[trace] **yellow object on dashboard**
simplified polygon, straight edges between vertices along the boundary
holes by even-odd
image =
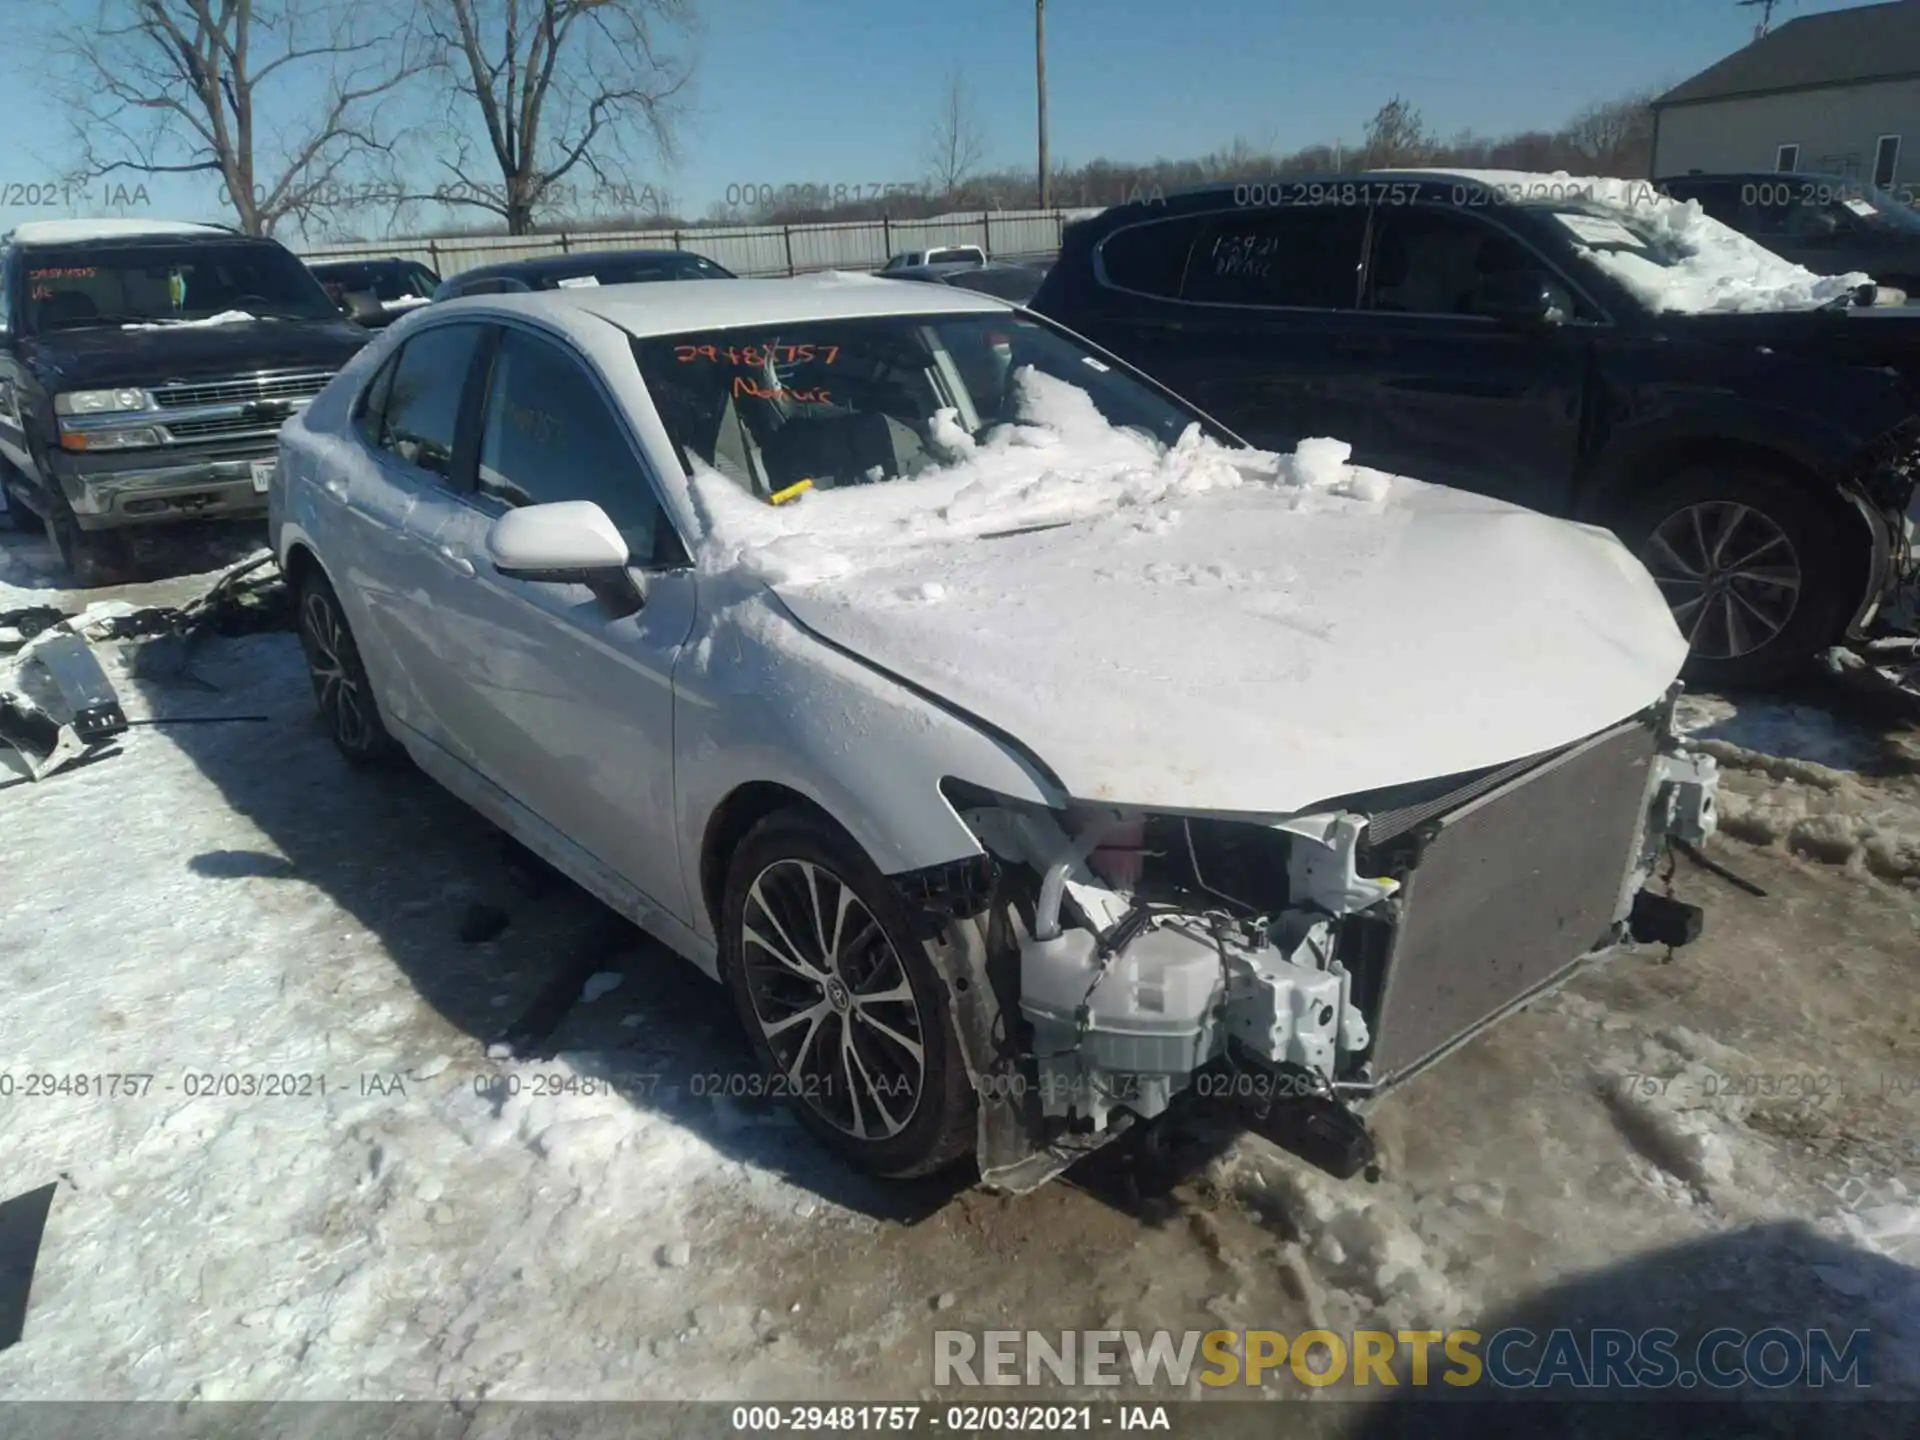
[[[777,506],[793,500],[813,488],[812,478],[804,478],[796,483],[772,494],[768,498],[771,505]]]

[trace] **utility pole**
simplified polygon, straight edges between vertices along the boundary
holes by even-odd
[[[1038,185],[1039,205],[1042,210],[1051,208],[1050,167],[1048,148],[1047,100],[1045,53],[1044,0],[1035,0],[1037,104],[1038,118]]]
[[[1755,29],[1754,37],[1756,41],[1769,34],[1772,12],[1783,0],[1736,0],[1736,4],[1742,8],[1759,8],[1761,17]]]

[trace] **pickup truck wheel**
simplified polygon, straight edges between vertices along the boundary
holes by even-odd
[[[401,751],[383,725],[365,668],[335,592],[324,577],[316,572],[305,575],[298,586],[299,632],[319,710],[337,748],[350,763],[363,766],[391,762]]]
[[[91,589],[126,583],[134,577],[132,558],[123,533],[117,530],[90,532],[81,529],[65,496],[52,495],[48,515],[44,523],[47,536],[68,572],[81,587]]]
[[[1805,664],[1838,637],[1850,599],[1856,597],[1864,577],[1849,572],[1836,508],[1822,505],[1793,480],[1758,467],[1706,465],[1685,470],[1647,491],[1617,529],[1657,582],[1691,648],[1683,674],[1703,688],[1759,686],[1777,682]]]
[[[785,1098],[814,1137],[864,1171],[889,1178],[921,1176],[941,1170],[973,1151],[975,1134],[973,1094],[959,1051],[944,982],[910,927],[902,902],[869,859],[829,824],[801,810],[768,816],[749,832],[732,858],[722,901],[722,970],[766,1077],[764,1092]]]

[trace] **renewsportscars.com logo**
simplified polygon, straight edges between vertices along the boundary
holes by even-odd
[[[1278,1330],[1152,1331],[935,1331],[933,1378],[934,1386],[1152,1385],[1259,1386],[1283,1377],[1311,1387],[1489,1386],[1509,1390],[1794,1389],[1870,1388],[1871,1332],[1856,1329],[1841,1340],[1823,1328],[1800,1331],[1772,1327],[1750,1332],[1723,1326],[1687,1342],[1672,1329],[1503,1329],[1486,1336],[1476,1330],[1310,1330],[1291,1335]]]

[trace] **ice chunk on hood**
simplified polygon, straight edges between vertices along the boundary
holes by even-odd
[[[887,483],[806,492],[791,502],[773,507],[718,472],[698,466],[690,488],[709,537],[701,565],[711,571],[744,570],[777,585],[835,578],[909,551],[993,533],[1119,515],[1136,529],[1157,530],[1178,523],[1180,499],[1252,485],[1264,486],[1273,504],[1289,509],[1353,506],[1366,511],[1389,504],[1396,478],[1349,464],[1351,446],[1334,438],[1309,439],[1289,456],[1227,446],[1205,435],[1196,422],[1170,447],[1142,431],[1113,427],[1081,388],[1027,366],[1014,374],[1017,421],[971,437],[948,411],[934,417],[931,439],[951,461]]]
[[[183,328],[200,328],[255,321],[261,318],[241,310],[227,310],[211,316],[193,320],[169,319],[155,321],[122,323],[121,328],[126,331]]]
[[[1873,278],[1861,272],[1824,277],[1787,260],[1704,213],[1698,202],[1674,200],[1648,181],[1512,171],[1437,171],[1478,184],[1515,203],[1564,198],[1575,205],[1584,202],[1615,211],[1668,252],[1659,258],[1631,232],[1607,233],[1592,219],[1571,214],[1559,222],[1593,262],[1654,311],[1693,314],[1814,309],[1843,299]]]

